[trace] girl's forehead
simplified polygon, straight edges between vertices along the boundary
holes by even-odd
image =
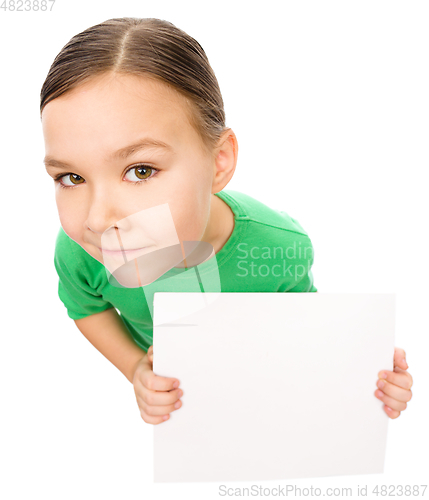
[[[132,75],[111,75],[109,74],[92,79],[80,85],[67,94],[71,96],[78,96],[86,100],[99,99],[116,101],[122,99],[127,100],[131,99],[135,104],[140,106],[149,105],[154,105],[167,108],[174,106],[178,107],[182,106],[186,107],[189,103],[188,99],[166,82],[147,77]]]
[[[55,99],[47,104],[42,114],[42,121],[47,128],[52,128],[53,132],[66,133],[71,127],[91,129],[95,127],[106,131],[120,127],[129,129],[142,128],[161,128],[165,130],[180,130],[184,131],[191,126],[189,118],[189,111],[186,98],[177,92],[172,92],[170,88],[148,80],[134,77],[117,79],[99,80],[75,89]]]
[[[52,156],[76,155],[79,149],[83,155],[95,148],[106,152],[115,151],[146,136],[169,144],[176,153],[184,149],[190,150],[203,149],[201,139],[191,122],[189,112],[184,102],[186,98],[176,92],[177,96],[166,86],[164,87],[155,82],[132,78],[128,80],[120,79],[100,80],[84,86],[57,98],[46,105],[42,117],[46,148]]]

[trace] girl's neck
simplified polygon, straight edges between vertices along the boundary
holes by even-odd
[[[203,238],[203,241],[210,243],[213,247],[216,254],[222,249],[230,237],[234,229],[234,214],[229,205],[218,196],[212,195],[212,201],[210,211],[210,221],[214,227],[208,236]]]

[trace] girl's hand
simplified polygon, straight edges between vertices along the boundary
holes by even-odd
[[[169,413],[181,407],[182,403],[179,400],[183,393],[178,387],[180,382],[177,379],[158,376],[153,373],[153,346],[150,346],[146,354],[138,363],[133,378],[133,383],[135,395],[142,419],[147,423],[156,425],[163,422],[169,418]],[[177,386],[173,385],[177,382]]]
[[[413,384],[412,376],[406,370],[408,367],[405,357],[405,350],[395,347],[394,360],[394,371],[383,370],[378,374],[379,378],[377,384],[378,388],[375,392],[376,397],[385,403],[384,409],[387,415],[393,419],[397,418],[403,410],[407,409],[407,402],[411,400],[412,396],[411,388]]]

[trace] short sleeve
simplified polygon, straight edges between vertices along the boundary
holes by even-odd
[[[58,294],[60,299],[66,308],[68,316],[74,320],[80,319],[103,311],[113,307],[113,305],[107,301],[90,286],[84,272],[85,268],[80,261],[78,253],[73,247],[76,243],[71,240],[61,228],[58,234],[56,241],[54,259],[54,264],[59,278],[58,287]]]
[[[297,278],[291,282],[286,284],[285,288],[281,291],[294,293],[297,292],[301,292],[305,293],[310,292],[316,292],[318,291],[314,284],[314,280],[312,271],[312,267],[314,262],[314,249],[310,239],[307,235],[303,240],[298,240],[298,245],[302,251],[302,256],[298,251],[296,255],[297,260],[291,262],[295,269],[301,272],[295,277],[295,273],[293,273],[294,277]]]
[[[289,292],[293,292],[291,293],[300,292],[317,292],[317,288],[314,286],[313,281],[313,275],[311,270],[310,269],[306,275],[292,288],[286,291]]]

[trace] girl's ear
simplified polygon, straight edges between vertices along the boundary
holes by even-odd
[[[216,190],[215,193],[221,191],[229,182],[233,176],[237,165],[238,149],[238,142],[235,134],[232,129],[228,128],[223,132],[215,149],[216,154],[215,159],[216,172],[213,185]]]

